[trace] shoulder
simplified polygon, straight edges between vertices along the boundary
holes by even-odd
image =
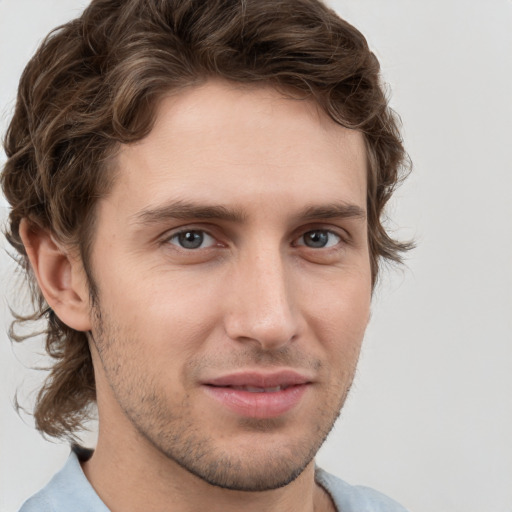
[[[107,508],[95,492],[83,473],[77,454],[72,452],[65,465],[52,479],[44,488],[25,502],[19,512],[68,512],[72,510],[75,512],[109,512]]]
[[[45,488],[27,500],[22,506],[19,512],[53,512],[56,510],[51,502],[51,498],[50,498],[45,491],[47,489]]]
[[[45,495],[44,489],[33,496],[24,503],[21,508],[19,512],[52,512],[55,510],[51,503]]]
[[[317,483],[323,487],[330,495],[339,512],[407,512],[406,509],[390,498],[375,490],[368,487],[351,485],[319,468],[316,468],[315,478]]]

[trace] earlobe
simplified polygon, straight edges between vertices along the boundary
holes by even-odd
[[[48,304],[53,310],[60,320],[73,329],[80,331],[87,331],[91,329],[90,317],[89,292],[86,278],[82,268],[81,262],[61,245],[55,239],[49,231],[29,223],[28,219],[23,219],[19,230],[23,243],[39,286]]]

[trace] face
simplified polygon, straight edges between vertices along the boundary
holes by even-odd
[[[249,88],[221,82],[211,82],[162,100],[153,130],[143,141],[122,148],[116,160],[116,181],[110,194],[98,203],[97,226],[91,260],[93,277],[98,289],[98,302],[93,311],[92,349],[97,382],[100,423],[114,425],[118,436],[136,434],[137,442],[170,462],[216,486],[242,490],[274,489],[295,479],[311,461],[337,418],[351,383],[369,314],[371,282],[366,219],[366,160],[362,134],[337,126],[311,102],[287,98],[269,87]]]

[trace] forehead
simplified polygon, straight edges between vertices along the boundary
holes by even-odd
[[[366,188],[366,153],[363,135],[359,132],[342,127],[333,121],[311,100],[299,99],[285,95],[269,86],[248,86],[219,81],[210,82],[164,97],[157,107],[155,122],[150,134],[139,142],[122,147],[116,158],[117,175],[110,199],[130,204],[132,208],[143,208],[145,204],[179,200],[184,196],[193,200],[222,202],[235,201],[247,205],[256,198],[279,201],[286,195],[291,203],[296,200],[302,204],[307,196],[314,202],[336,202],[346,200],[365,208]]]

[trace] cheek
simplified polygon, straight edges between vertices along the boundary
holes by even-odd
[[[100,281],[102,285],[99,291],[101,306],[124,334],[124,337],[136,340],[139,346],[144,346],[156,363],[160,357],[166,361],[180,360],[192,356],[200,345],[206,340],[215,326],[219,313],[216,308],[219,304],[219,296],[218,289],[213,279],[202,279],[187,272],[181,273],[169,271],[151,272],[127,272],[120,274],[110,273],[107,279]]]
[[[352,352],[357,355],[369,320],[371,297],[371,281],[368,273],[356,274],[349,278],[345,276],[341,279],[333,279],[322,289],[321,293],[309,294],[308,305],[303,309],[309,312],[308,322],[319,335],[324,345],[334,352],[338,352],[341,347],[345,351]]]

